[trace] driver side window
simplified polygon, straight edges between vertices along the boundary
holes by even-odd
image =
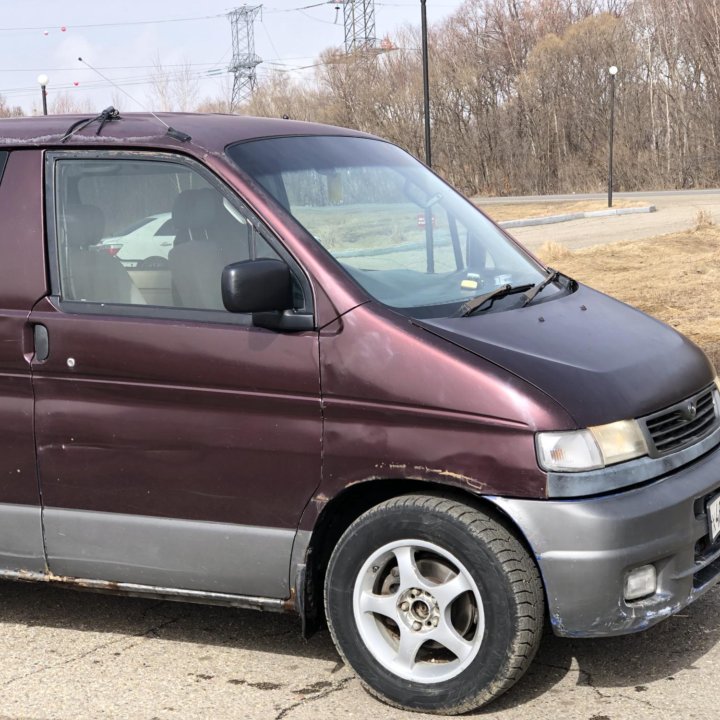
[[[262,257],[279,258],[247,217],[228,201],[223,194],[191,167],[167,161],[93,157],[86,159],[60,159],[56,161],[55,216],[61,296],[65,300],[96,303],[224,311],[221,293],[221,277],[224,266],[235,262]]]

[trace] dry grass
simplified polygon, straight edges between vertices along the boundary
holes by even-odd
[[[648,240],[612,244],[572,252],[554,243],[541,247],[537,254],[546,262],[574,278],[640,309],[676,328],[703,348],[716,365],[720,368],[720,226],[698,223],[699,227],[686,232],[662,236]]]
[[[554,241],[550,241],[543,244],[539,249],[537,253],[543,260],[545,262],[551,265],[554,265],[563,260],[573,256],[573,251],[560,243]]]
[[[607,201],[577,201],[533,203],[494,203],[483,205],[482,200],[477,198],[473,201],[496,222],[502,221],[554,215],[569,213],[602,210],[607,209]],[[648,204],[640,201],[614,200],[613,208],[640,207]]]
[[[712,214],[707,210],[699,209],[696,215],[695,220],[695,230],[697,231],[709,228],[715,224]]]

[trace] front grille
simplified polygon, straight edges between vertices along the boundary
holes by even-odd
[[[671,407],[642,419],[650,456],[657,457],[676,451],[693,444],[709,434],[720,424],[714,401],[712,387]]]

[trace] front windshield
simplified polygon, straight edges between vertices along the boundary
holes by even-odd
[[[537,283],[544,277],[544,269],[520,251],[480,212],[415,159],[394,145],[379,140],[332,136],[302,136],[259,140],[232,145],[227,152],[233,161],[275,197],[369,294],[386,304],[418,317],[445,316],[473,297],[505,285],[518,286]]]

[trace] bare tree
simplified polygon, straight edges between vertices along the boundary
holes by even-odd
[[[199,77],[187,60],[177,67],[171,69],[164,67],[158,55],[153,62],[153,70],[151,76],[151,82],[150,99],[153,109],[164,111],[186,111],[194,109],[198,105],[199,89]]]
[[[162,64],[159,54],[157,54],[153,61],[153,70],[151,74],[151,88],[149,92],[149,99],[153,109],[159,111],[171,111],[173,108],[173,94],[171,86],[172,82],[171,74]]]
[[[619,66],[616,82],[615,176],[618,189],[707,186],[720,184],[720,0],[467,0],[457,12],[430,31],[431,113],[434,166],[439,172],[469,193],[498,194],[601,190],[606,182],[609,115],[609,65]],[[317,73],[313,80],[294,80],[286,73],[275,73],[264,79],[242,111],[253,114],[322,121],[358,128],[392,139],[419,157],[423,155],[421,63],[419,29],[408,26],[397,31],[380,52],[347,54],[329,48],[319,56]],[[222,102],[205,101],[203,109],[226,109]]]
[[[72,96],[68,91],[58,93],[52,98],[48,108],[51,114],[77,114],[98,112],[89,99],[79,99]]]
[[[199,92],[199,78],[189,62],[186,61],[176,69],[172,75],[172,84],[174,104],[174,109],[181,111],[189,111],[194,109],[198,102]]]
[[[24,115],[22,108],[19,106],[12,106],[7,104],[6,98],[2,95],[0,95],[0,117],[19,117]]]

